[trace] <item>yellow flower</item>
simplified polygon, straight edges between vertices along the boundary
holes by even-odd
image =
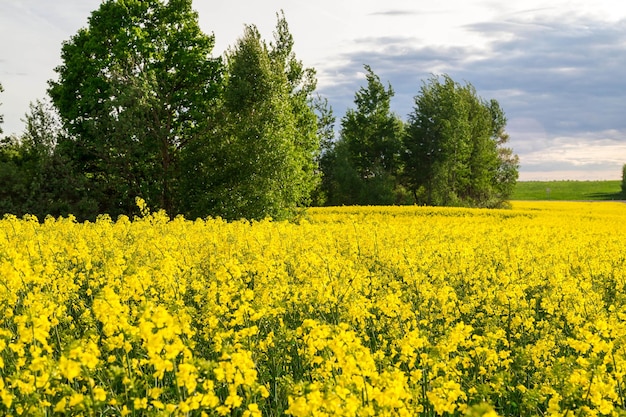
[[[84,395],[83,395],[79,393],[74,393],[70,398],[68,406],[70,407],[70,408],[82,403],[84,400]]]
[[[466,396],[459,383],[450,380],[444,381],[439,380],[436,387],[427,392],[427,396],[437,414],[452,413],[458,408],[457,400],[462,400],[466,398]]]
[[[57,413],[64,413],[66,410],[67,404],[67,400],[64,396],[62,399],[57,402],[54,408],[54,412]]]
[[[264,385],[260,385],[258,389],[258,390],[260,394],[263,398],[268,398],[270,394],[266,387]]]
[[[102,402],[106,401],[107,394],[105,390],[101,387],[95,387],[93,390],[93,395],[95,400],[98,401]]]
[[[198,374],[195,366],[191,364],[186,363],[182,363],[178,365],[177,374],[177,382],[179,386],[184,386],[189,394],[195,391],[197,386],[197,380]]]
[[[427,207],[341,207],[311,208],[299,223],[171,219],[163,213],[150,213],[144,202],[137,201],[145,216],[135,219],[100,216],[96,222],[78,223],[74,220],[5,217],[0,223],[0,406],[33,414],[34,396],[56,399],[51,407],[59,413],[130,413],[143,411],[176,415],[187,413],[257,415],[264,408],[270,387],[293,415],[414,416],[424,412],[423,405],[439,414],[494,415],[494,404],[517,403],[514,413],[529,415],[548,406],[547,415],[616,413],[626,373],[626,325],[624,249],[626,212],[623,204],[513,202],[510,210]],[[108,384],[121,382],[127,394],[115,397],[118,388]]]
[[[256,403],[252,403],[248,405],[247,410],[243,412],[243,417],[261,417],[262,415],[261,411]]]
[[[133,406],[135,410],[144,409],[146,409],[148,405],[148,400],[149,399],[141,397],[143,398],[134,398],[133,402]]]
[[[62,376],[66,378],[71,381],[78,377],[81,372],[81,366],[80,362],[75,361],[71,359],[66,358],[65,356],[61,356],[59,360],[59,370]]]

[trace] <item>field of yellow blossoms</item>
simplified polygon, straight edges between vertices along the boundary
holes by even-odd
[[[217,219],[190,221],[155,212],[136,219],[100,217],[95,223],[78,223],[72,219],[3,218],[0,222],[0,415],[169,416],[497,416],[567,416],[626,415],[626,203],[515,202],[510,210],[410,207],[321,208],[308,210],[297,222],[227,222]]]

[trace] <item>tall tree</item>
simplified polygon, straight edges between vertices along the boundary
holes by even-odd
[[[354,102],[357,109],[349,109],[341,121],[341,129],[339,141],[336,148],[334,172],[324,172],[335,179],[334,191],[330,191],[330,204],[391,204],[396,202],[395,192],[401,170],[401,154],[404,123],[390,110],[390,102],[394,92],[390,84],[386,88],[369,66],[365,66],[367,85],[356,92]]]
[[[12,136],[0,141],[0,183],[5,184],[0,193],[0,212],[19,215],[32,214],[42,217],[49,213],[56,214],[48,211],[49,207],[44,196],[44,188],[49,185],[46,176],[46,171],[51,161],[60,129],[58,119],[52,107],[48,102],[39,100],[30,104],[29,111],[23,120],[26,128],[20,137]]]
[[[334,129],[336,118],[327,98],[317,95],[313,101],[313,105],[317,118],[317,134],[319,138],[319,153],[317,157],[317,172],[321,174],[321,178],[319,183],[313,194],[312,205],[321,206],[327,203],[328,199],[328,191],[332,186],[333,181],[332,174],[332,168],[334,164],[335,131]]]
[[[305,206],[311,203],[312,195],[320,181],[317,162],[320,154],[320,147],[321,141],[318,118],[315,112],[316,106],[314,92],[317,86],[316,71],[312,68],[306,68],[301,61],[297,59],[294,49],[295,43],[283,11],[276,14],[277,20],[276,28],[274,32],[274,41],[270,43],[269,54],[273,70],[280,81],[286,84],[288,106],[295,121],[295,131],[292,138],[292,151],[288,158],[291,162],[289,168],[293,182],[289,186],[291,196],[287,199],[290,213],[297,206]]]
[[[507,200],[512,194],[519,175],[519,159],[518,155],[514,154],[513,149],[507,145],[510,137],[506,131],[506,126],[507,120],[503,110],[497,101],[493,99],[489,103],[489,109],[491,113],[492,127],[492,133],[491,138],[495,144],[497,149],[497,167],[493,182],[495,185],[496,199],[502,201]]]
[[[180,153],[187,145],[210,130],[209,114],[217,96],[221,79],[221,60],[210,57],[215,40],[201,31],[191,0],[106,0],[90,17],[88,27],[81,30],[62,46],[63,64],[55,69],[59,80],[50,82],[49,93],[69,134],[68,141],[63,147],[89,185],[86,192],[99,203],[98,212],[127,213],[134,209],[134,198],[141,195],[152,207],[165,209],[173,215],[178,211],[179,199]]]
[[[471,84],[460,85],[445,74],[442,78],[434,77],[424,84],[415,99],[415,108],[409,119],[409,123],[404,142],[406,150],[405,157],[405,178],[417,202],[432,205],[498,206],[507,199],[517,178],[517,160],[510,149],[503,147],[509,136],[505,134],[506,117],[496,100],[486,102],[480,98]]]
[[[31,104],[29,110],[24,119],[25,129],[20,138],[22,153],[30,158],[32,170],[28,178],[31,195],[27,212],[37,215],[41,219],[48,215],[57,216],[67,216],[71,214],[81,219],[92,218],[98,211],[98,203],[86,191],[89,186],[84,175],[76,169],[75,160],[69,158],[73,154],[67,147],[73,143],[68,141],[66,132],[63,128],[57,109],[46,100],[38,100]]]
[[[406,152],[405,174],[409,181],[409,186],[416,196],[419,189],[424,187],[426,195],[422,197],[427,204],[452,204],[456,198],[457,179],[467,178],[467,163],[470,150],[469,146],[470,128],[468,121],[468,103],[460,98],[456,83],[450,77],[444,76],[443,83],[435,78],[424,84],[419,95],[415,100],[416,105],[415,110],[409,117],[409,127],[405,142]]]
[[[303,69],[292,53],[293,44],[283,17],[279,17],[274,43],[269,45],[263,40],[255,26],[247,26],[242,36],[226,55],[227,63],[224,88],[216,117],[220,126],[214,131],[210,145],[194,150],[194,157],[200,162],[189,165],[195,168],[195,181],[186,188],[191,192],[188,201],[192,203],[186,214],[193,217],[209,214],[230,219],[259,219],[269,216],[277,219],[291,217],[298,206],[307,204],[316,183],[315,160],[319,146],[316,117],[309,103],[309,97],[314,88],[311,72]]]
[[[25,124],[25,129],[21,137],[21,142],[27,147],[31,149],[38,154],[50,156],[54,152],[57,141],[61,133],[62,127],[56,110],[48,100],[37,100],[33,103],[30,103],[28,112],[23,120]]]

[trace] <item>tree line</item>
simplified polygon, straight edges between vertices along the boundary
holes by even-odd
[[[315,69],[305,68],[294,52],[294,41],[283,13],[277,14],[277,23],[272,41],[263,40],[255,25],[246,26],[243,34],[220,58],[213,57],[214,36],[202,33],[191,0],[168,1],[158,0],[131,1],[106,0],[91,15],[87,25],[61,46],[62,64],[55,69],[58,79],[49,81],[48,99],[33,102],[24,120],[26,129],[20,136],[4,137],[0,149],[0,213],[64,216],[71,214],[81,221],[106,213],[111,216],[139,214],[134,198],[142,197],[150,207],[189,218],[219,216],[228,219],[289,218],[308,205],[395,204],[460,205],[482,207],[500,207],[507,201],[517,178],[519,162],[507,144],[505,115],[497,102],[480,98],[471,84],[460,85],[446,75],[426,80],[416,96],[414,109],[405,122],[391,111],[392,86],[385,86],[371,68],[365,65],[367,85],[355,92],[354,107],[342,117],[338,134],[334,131],[336,120],[329,102],[316,94]]]

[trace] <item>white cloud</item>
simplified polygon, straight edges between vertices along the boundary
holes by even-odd
[[[539,148],[524,152],[521,156],[521,165],[520,180],[543,179],[609,179],[616,180],[621,178],[622,167],[626,160],[626,143],[623,139],[626,135],[626,131],[608,130],[601,132],[582,133],[576,136],[560,137],[553,138]]]

